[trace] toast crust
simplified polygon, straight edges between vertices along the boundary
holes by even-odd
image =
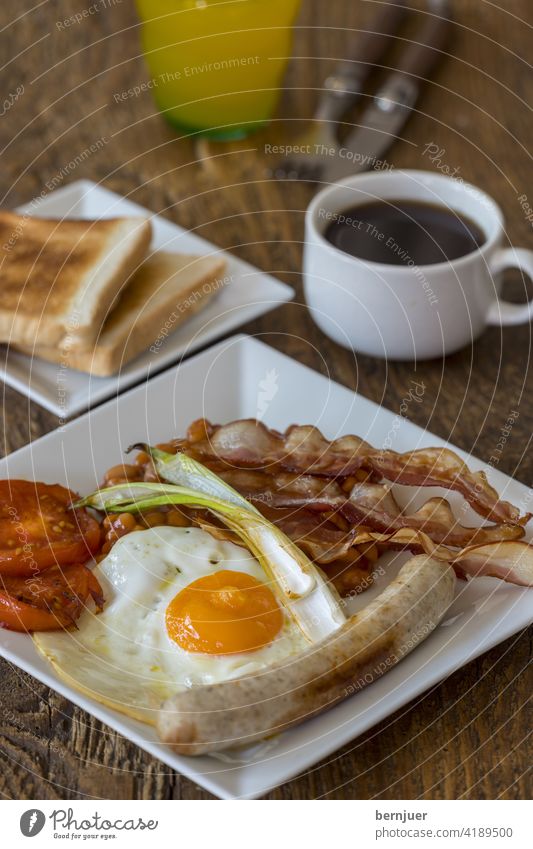
[[[88,339],[95,338],[110,304],[126,281],[140,264],[148,249],[151,236],[151,224],[145,219],[122,218],[94,221],[65,219],[61,221],[20,216],[10,212],[0,211],[0,281],[2,296],[0,300],[0,341],[27,344],[54,345],[74,329]]]
[[[77,335],[65,337],[58,346],[15,346],[19,351],[101,377],[113,375],[140,353],[155,344],[159,348],[164,338],[205,307],[224,285],[225,260],[218,257],[202,257],[162,252],[157,252],[147,259],[141,268],[134,274],[104,325],[100,336],[91,348],[81,348]]]

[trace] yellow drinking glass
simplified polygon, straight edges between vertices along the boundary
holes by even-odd
[[[270,118],[277,104],[281,83],[292,48],[292,25],[299,9],[300,0],[135,0],[141,20],[142,46],[151,76],[149,84],[159,107],[167,119],[181,131],[198,132],[220,139],[240,138],[264,125]]]

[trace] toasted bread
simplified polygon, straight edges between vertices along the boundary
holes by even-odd
[[[205,306],[224,284],[223,273],[226,261],[218,257],[205,257],[163,252],[155,252],[133,276],[104,324],[101,334],[92,349],[82,350],[78,347],[76,338],[68,337],[57,347],[16,347],[26,353],[98,376],[108,376],[117,372],[128,362],[151,345],[155,351],[159,350],[167,336],[185,321]]]
[[[71,331],[88,340],[96,338],[111,303],[126,281],[139,266],[149,247],[151,232],[150,222],[140,218],[119,218],[94,221],[41,219],[0,211],[0,341],[26,345],[55,345]]]

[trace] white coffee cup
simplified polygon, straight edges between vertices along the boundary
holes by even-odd
[[[481,190],[456,178],[419,170],[364,173],[327,187],[315,196],[306,213],[304,259],[304,285],[307,302],[314,320],[326,334],[341,345],[369,355],[402,360],[425,359],[449,354],[471,343],[489,325],[521,324],[530,321],[533,315],[533,302],[514,304],[499,299],[503,270],[517,267],[533,279],[533,252],[522,248],[501,249],[504,232],[503,214],[497,204]],[[418,266],[411,261],[401,265],[385,264],[357,258],[332,245],[323,235],[332,218],[355,207],[375,200],[418,201],[441,205],[466,217],[478,226],[486,237],[479,248],[454,260]]]

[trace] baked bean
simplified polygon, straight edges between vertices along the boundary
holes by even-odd
[[[187,437],[188,441],[192,443],[204,440],[208,435],[208,429],[206,420],[202,418],[197,420],[190,425],[187,432]]]
[[[354,476],[350,476],[341,483],[341,487],[344,492],[349,493],[353,488],[355,484],[359,479]]]
[[[154,527],[161,526],[166,524],[166,515],[165,513],[153,511],[145,514],[141,517],[143,522],[149,527]]]
[[[103,527],[107,530],[111,528],[113,523],[117,518],[119,514],[107,514],[103,521]]]
[[[173,442],[168,442],[166,443],[159,443],[156,447],[162,451],[172,454],[177,454],[177,445]]]
[[[144,466],[150,462],[150,457],[147,453],[143,451],[139,451],[135,459],[135,465],[140,466]]]
[[[180,510],[173,509],[168,513],[166,517],[167,525],[175,527],[185,527],[190,525],[190,521]]]
[[[371,563],[375,563],[379,557],[379,553],[378,546],[374,543],[369,545],[361,548],[361,549],[366,557]]]
[[[137,523],[134,516],[129,513],[122,513],[121,515],[115,516],[111,524],[116,535],[120,537],[134,530]]]
[[[142,468],[129,464],[119,464],[107,470],[104,481],[105,480],[106,485],[126,482],[139,481],[143,478]]]
[[[337,512],[329,512],[323,516],[333,523],[341,530],[345,531],[349,530],[350,526],[346,519]]]

